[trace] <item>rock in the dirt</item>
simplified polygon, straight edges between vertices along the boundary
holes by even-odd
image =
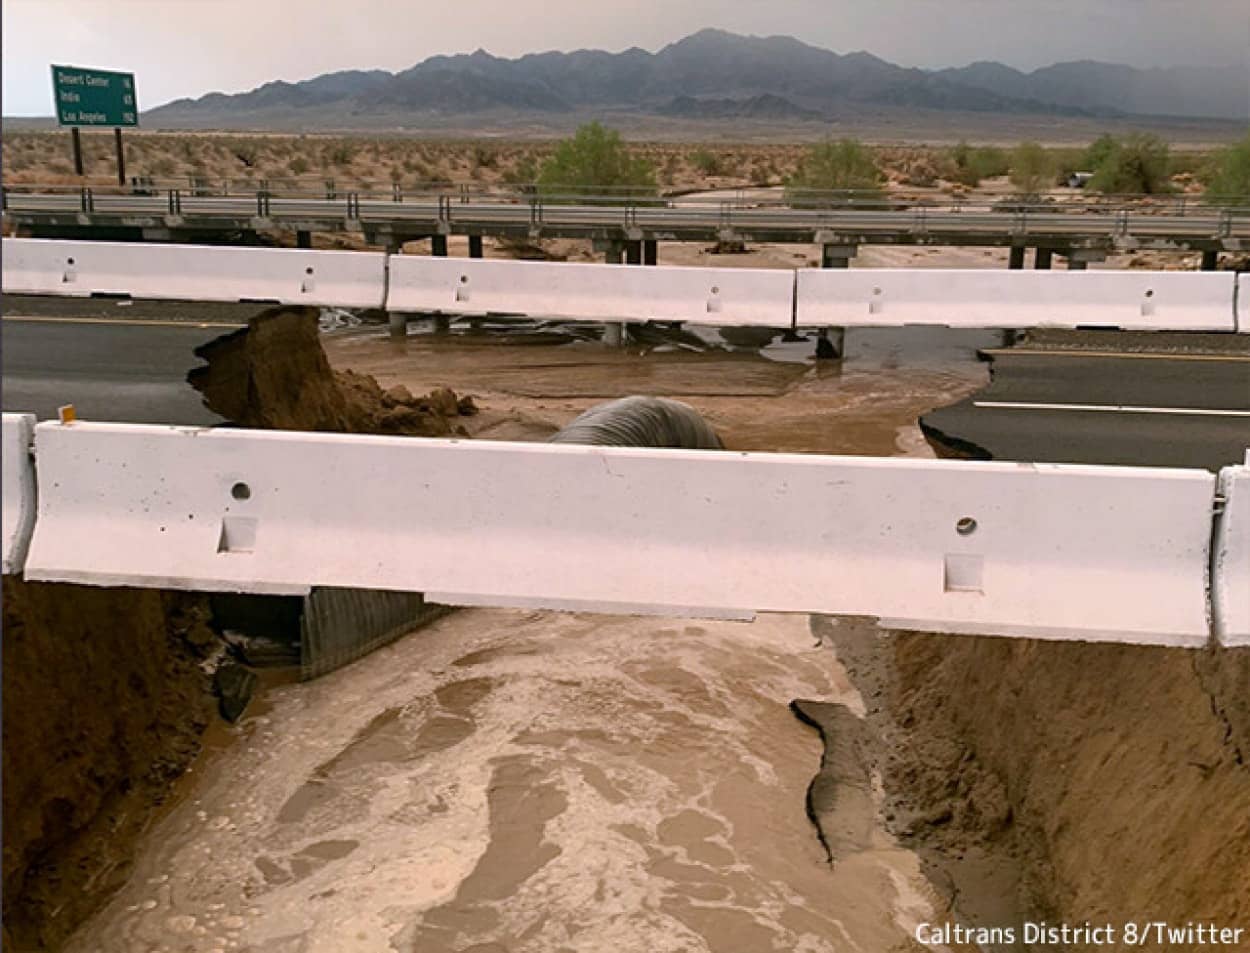
[[[230,722],[234,722],[241,716],[255,691],[257,680],[255,673],[241,665],[233,662],[226,662],[219,667],[214,676],[214,689],[219,698],[219,709],[223,718]]]
[[[457,409],[460,416],[471,416],[476,415],[479,411],[472,396],[466,394],[457,401]]]
[[[388,407],[394,407],[398,405],[409,405],[413,403],[415,398],[406,386],[399,384],[388,389],[384,392],[383,399],[384,405]]]
[[[427,398],[432,410],[444,417],[454,417],[459,415],[459,401],[454,391],[445,387],[438,387],[431,391]]]

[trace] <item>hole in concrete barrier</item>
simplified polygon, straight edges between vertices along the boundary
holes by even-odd
[[[964,536],[969,536],[976,532],[978,525],[976,519],[969,517],[963,517],[958,520],[956,524],[956,530],[959,535]]]
[[[944,563],[944,592],[983,592],[983,557],[979,555],[959,554],[947,554]]]
[[[235,517],[223,517],[217,548],[218,554],[229,553],[250,553],[254,551],[258,522],[255,518]]]
[[[236,482],[231,489],[231,496],[237,500],[246,500],[250,498],[251,494],[250,486],[244,482]]]
[[[308,275],[313,275],[314,271],[313,267],[310,266],[305,269],[305,273]]]

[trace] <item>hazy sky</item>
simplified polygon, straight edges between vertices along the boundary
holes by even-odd
[[[51,115],[50,63],[134,71],[142,109],[211,91],[241,92],[273,79],[296,80],[343,68],[404,69],[434,53],[469,52],[480,47],[502,57],[552,49],[599,48],[616,51],[635,45],[652,51],[708,25],[752,35],[787,34],[840,53],[863,49],[902,65],[934,68],[992,58],[1026,70],[1069,59],[1089,58],[1140,65],[1244,65],[1250,84],[1250,0],[514,0],[510,2],[402,0],[3,0],[3,112],[7,115]]]

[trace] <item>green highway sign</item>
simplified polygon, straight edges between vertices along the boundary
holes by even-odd
[[[58,121],[61,126],[138,126],[138,111],[133,74],[65,66],[52,65],[54,97]]]

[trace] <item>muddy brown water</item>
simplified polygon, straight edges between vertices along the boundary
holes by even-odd
[[[816,639],[806,616],[762,616],[751,624],[496,610],[468,610],[454,614],[341,671],[308,684],[278,684],[232,729],[233,744],[213,744],[140,844],[134,875],[108,905],[76,934],[70,952],[287,953],[495,951],[761,951],[908,950],[916,923],[938,917],[946,901],[917,858],[886,831],[880,778],[839,749],[835,760],[853,781],[831,819],[834,864],[807,813],[808,790],[823,761],[821,737],[789,710],[795,698],[833,706],[854,723],[866,710],[829,641]],[[396,343],[374,328],[328,336],[330,361],[421,392],[439,384],[474,394],[484,411],[470,422],[478,437],[541,439],[599,400],[637,391],[678,397],[699,407],[735,449],[929,455],[914,423],[919,413],[972,392],[986,379],[972,352],[995,336],[852,335],[850,360],[833,367],[745,352],[639,354],[583,343],[537,346],[416,334]]]

